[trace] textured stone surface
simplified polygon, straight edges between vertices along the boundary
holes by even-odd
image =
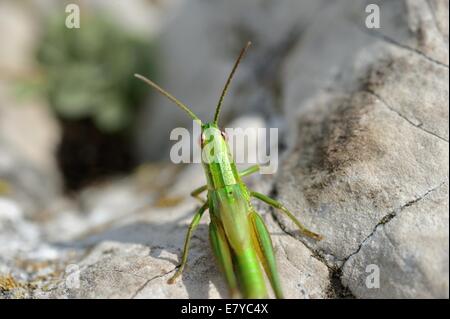
[[[228,296],[227,289],[210,250],[207,227],[210,218],[204,217],[191,242],[188,265],[184,274],[174,285],[168,285],[166,281],[173,273],[180,259],[185,235],[188,225],[197,206],[196,201],[185,197],[178,204],[172,205],[178,197],[176,189],[186,188],[186,178],[180,178],[171,187],[175,192],[153,201],[145,207],[129,211],[127,215],[111,222],[105,222],[103,227],[93,227],[89,233],[70,241],[66,240],[57,244],[66,251],[83,252],[84,257],[75,263],[79,278],[79,286],[72,286],[73,272],[64,271],[58,284],[47,293],[47,297],[66,298],[219,298]],[[282,231],[267,212],[261,208],[273,237],[277,257],[282,278],[292,278],[283,282],[286,297],[295,298],[323,298],[328,295],[329,285],[329,270],[321,261],[311,257],[311,250]],[[190,172],[185,170],[178,177],[190,177],[190,187],[194,179],[202,182],[201,170],[189,168]],[[132,190],[134,185],[129,184]]]
[[[310,244],[329,256],[332,263],[342,261],[357,248],[359,244],[382,218],[440,185],[448,177],[448,143],[412,125],[387,107],[381,100],[368,93],[360,92],[348,97],[341,98],[334,96],[323,105],[316,105],[314,111],[301,117],[298,143],[287,157],[282,166],[277,189],[281,200],[289,203],[288,207],[295,211],[305,211],[301,216],[306,223],[312,225],[326,237],[322,242]],[[321,106],[326,108],[325,116],[320,115]]]
[[[307,241],[307,245],[329,265],[341,279],[341,283],[356,297],[395,298],[410,297],[448,297],[448,216],[442,212],[448,210],[448,188],[443,185],[448,179],[448,48],[430,22],[430,17],[437,13],[423,7],[424,2],[397,2],[392,9],[406,8],[405,23],[399,29],[412,29],[403,35],[398,29],[381,28],[384,33],[362,31],[364,35],[356,36],[355,45],[367,34],[374,39],[373,45],[354,52],[352,64],[343,66],[335,75],[336,84],[327,84],[319,77],[319,92],[296,108],[299,92],[294,89],[303,85],[304,79],[295,80],[295,75],[314,67],[307,64],[300,52],[309,50],[299,47],[298,54],[293,54],[294,68],[285,68],[289,84],[286,94],[287,108],[297,113],[290,149],[284,160],[274,191],[287,206],[297,212],[299,218],[326,237],[321,243]],[[370,263],[380,267],[381,281],[379,289],[369,289],[365,286],[366,268]],[[392,218],[407,208],[412,210],[419,202],[422,210],[430,210],[427,218],[417,213],[414,217]],[[291,232],[293,226],[284,219],[279,219],[284,228]],[[441,199],[436,201],[426,200],[435,192],[439,192]],[[335,52],[331,41],[324,52]],[[329,22],[336,25],[335,31],[340,29],[339,22]],[[389,241],[397,230],[397,240]],[[391,231],[384,236],[383,229]],[[428,39],[426,45],[420,37]],[[387,19],[385,25],[394,22]]]
[[[359,296],[365,298],[396,298],[400,297],[413,298],[448,298],[449,245],[448,240],[449,227],[447,205],[448,207],[448,184],[446,183],[428,192],[422,197],[404,207],[399,211],[391,215],[384,221],[377,225],[372,234],[363,241],[358,251],[349,258],[345,264],[343,272],[343,281]],[[367,289],[365,282],[368,274],[366,270],[368,265],[378,265],[380,274],[379,288]]]

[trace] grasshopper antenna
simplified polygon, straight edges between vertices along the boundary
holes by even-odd
[[[220,112],[222,104],[224,97],[226,94],[229,86],[236,70],[241,60],[252,43],[249,41],[244,47],[241,51],[226,82],[221,95],[219,99],[218,105],[217,105],[214,117],[214,124],[216,124],[217,125]]]
[[[200,122],[201,124],[201,120],[184,104],[172,95],[163,89],[155,83],[149,79],[139,74],[134,74],[135,77],[143,81],[158,91],[163,95],[165,96],[183,110],[188,113],[188,115],[196,121]]]

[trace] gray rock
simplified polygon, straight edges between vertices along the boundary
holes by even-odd
[[[2,41],[10,45],[4,46],[0,53],[0,65],[3,75],[16,76],[21,73],[29,71],[33,64],[32,57],[33,51],[37,38],[37,31],[36,20],[31,11],[25,10],[15,2],[9,1],[2,1],[0,4],[0,28],[3,30],[8,30],[8,32],[3,32],[0,36]]]
[[[20,205],[13,200],[4,197],[0,197],[0,243],[4,243],[0,247],[0,255],[4,258],[10,258],[22,250],[27,250],[38,242],[41,234],[37,226],[25,220],[23,211]]]
[[[448,214],[448,184],[445,183],[425,194],[396,213],[391,215],[376,226],[374,230],[361,244],[357,252],[348,258],[343,268],[343,281],[354,293],[363,298],[448,298],[449,274],[449,248],[448,235],[449,231]],[[376,265],[379,278],[372,282],[369,275],[374,271],[368,265]],[[369,285],[365,284],[369,279]]]
[[[13,200],[19,204],[21,210],[28,216],[37,215],[44,209],[48,202],[60,195],[60,183],[59,176],[57,171],[50,171],[41,166],[34,165],[30,159],[25,157],[12,146],[7,143],[2,141],[0,136],[0,198],[3,197]]]
[[[368,93],[360,92],[348,97],[334,97],[323,104],[315,105],[314,112],[304,112],[299,124],[299,136],[298,143],[287,157],[281,167],[276,189],[282,202],[287,202],[286,206],[294,211],[303,212],[299,218],[326,237],[319,243],[310,242],[311,246],[318,250],[336,266],[357,249],[360,243],[384,217],[439,186],[448,177],[448,143],[416,127],[391,110],[379,99]]]
[[[389,22],[384,30],[385,35],[371,34],[375,40],[373,44],[345,58],[354,57],[353,65],[344,64],[337,74],[347,73],[337,84],[327,87],[324,79],[330,79],[330,75],[318,79],[318,92],[302,103],[296,104],[298,93],[294,88],[301,87],[305,80],[300,77],[295,81],[295,74],[308,67],[308,58],[299,54],[309,49],[301,48],[294,56],[306,66],[287,69],[286,75],[293,90],[286,91],[287,108],[297,112],[290,149],[281,168],[281,173],[273,190],[288,208],[292,209],[305,224],[324,235],[325,239],[319,243],[300,238],[338,274],[343,270],[342,282],[357,297],[401,297],[448,297],[448,218],[439,211],[448,211],[448,201],[441,200],[436,203],[425,201],[422,205],[434,212],[429,222],[442,224],[435,236],[436,242],[432,244],[421,235],[429,231],[420,216],[395,220],[404,230],[400,239],[388,242],[379,227],[386,223],[383,229],[396,229],[389,227],[391,218],[440,188],[448,177],[448,53],[442,43],[431,53],[416,44],[420,42],[416,37],[426,34],[431,38],[440,36],[432,26],[421,33],[410,24],[428,19],[434,12],[420,7],[422,3],[397,1],[392,9],[407,7],[408,14],[402,28],[412,28],[416,31],[403,36],[395,32],[390,36]],[[373,262],[383,268],[381,289],[368,290],[364,283],[366,266]],[[286,219],[280,217],[279,221],[284,229],[292,233],[293,227]],[[354,29],[355,41],[371,33]],[[415,255],[408,255],[408,244],[418,249]],[[335,53],[332,42],[326,51]],[[448,187],[439,191],[448,197]],[[346,29],[335,26],[334,32]],[[331,31],[330,38],[336,35]],[[428,291],[420,290],[426,286]]]
[[[182,277],[171,286],[166,282],[174,272],[179,260],[184,238],[190,217],[185,215],[186,208],[180,207],[177,212],[165,221],[154,220],[160,216],[154,209],[131,222],[92,237],[90,243],[94,247],[86,257],[76,264],[79,274],[79,287],[66,287],[70,273],[52,293],[52,297],[61,298],[225,298],[229,295],[224,280],[216,265],[209,245],[207,227],[208,217],[201,223],[191,244],[188,265]],[[273,238],[279,265],[280,275],[283,279],[284,292],[288,298],[323,298],[327,296],[329,281],[328,268],[321,262],[311,257],[311,253],[305,246],[281,231],[272,220],[269,224],[271,229],[276,229]],[[182,225],[177,224],[177,220],[182,220]],[[175,220],[175,215],[181,215]]]
[[[48,108],[45,102],[36,98],[32,100],[28,98],[18,98],[17,85],[34,75],[34,51],[38,34],[37,17],[23,7],[12,1],[3,1],[0,5],[0,29],[9,31],[1,33],[0,38],[1,43],[9,43],[0,51],[0,68],[1,72],[0,83],[0,197],[5,193],[19,203],[25,214],[29,215],[38,213],[46,204],[50,200],[59,195],[60,187],[60,178],[55,161],[55,151],[60,138],[59,128],[56,120]]]

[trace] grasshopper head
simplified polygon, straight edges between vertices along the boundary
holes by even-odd
[[[201,135],[200,139],[202,162],[205,164],[222,163],[225,161],[230,161],[231,157],[228,145],[226,133],[222,130],[214,123],[207,123],[202,125],[201,130]]]
[[[222,145],[227,143],[227,137],[226,133],[217,126],[217,124],[211,123],[204,123],[206,124],[202,124],[201,129],[200,144],[202,149],[203,149],[208,145],[212,146],[211,143],[215,143],[219,145]]]

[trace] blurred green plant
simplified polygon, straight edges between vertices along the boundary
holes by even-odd
[[[108,17],[88,15],[85,11],[82,15],[82,26],[78,29],[72,29],[66,28],[63,17],[55,17],[49,20],[44,28],[42,40],[38,48],[37,57],[44,74],[44,89],[47,95],[51,106],[58,116],[65,120],[71,120],[90,119],[99,130],[106,133],[115,133],[123,131],[129,128],[133,121],[137,109],[149,91],[131,76],[136,72],[154,73],[153,55],[154,51],[150,41],[126,31],[121,28]]]

